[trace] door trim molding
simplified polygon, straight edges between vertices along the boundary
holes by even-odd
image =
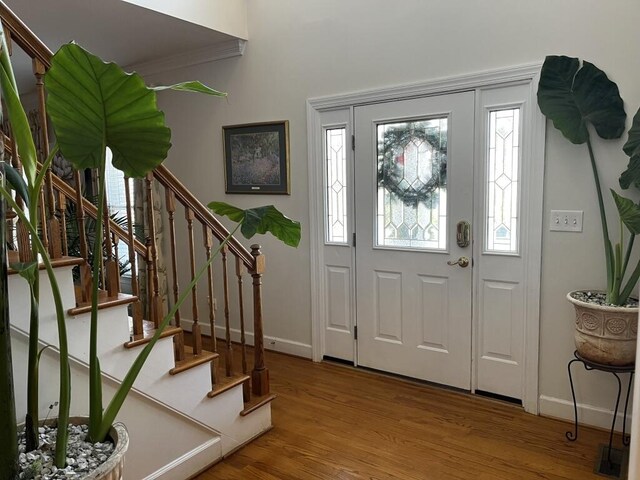
[[[541,64],[536,63],[432,80],[389,87],[307,99],[306,103],[307,117],[307,130],[309,191],[310,246],[312,345],[312,357],[314,361],[321,361],[325,350],[324,339],[324,328],[325,308],[323,303],[326,293],[324,273],[322,267],[325,259],[322,246],[324,242],[323,219],[324,198],[321,186],[323,182],[321,113],[333,110],[351,110],[356,106],[471,90],[517,84],[530,84],[530,105],[538,105],[535,98]],[[539,326],[543,202],[545,126],[544,118],[537,108],[530,108],[530,158],[541,160],[532,163],[528,180],[529,192],[528,206],[530,214],[529,227],[530,236],[526,259],[527,269],[526,273],[527,291],[526,308],[529,313],[525,331],[524,349],[525,355],[523,405],[527,412],[539,414],[538,377],[539,351]]]
[[[528,82],[538,76],[542,63],[536,63],[512,67],[431,80],[424,82],[419,82],[342,94],[311,98],[307,100],[307,115],[309,119],[309,108],[317,111],[348,108],[352,106],[390,101],[409,99],[415,97],[427,96],[437,94],[455,93],[455,92],[505,84]]]

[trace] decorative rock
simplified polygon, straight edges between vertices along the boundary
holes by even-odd
[[[53,464],[55,443],[57,428],[45,425],[39,428],[40,444],[40,449],[25,454],[25,444],[24,431],[19,435],[19,461],[21,471],[18,478],[22,480],[48,480],[81,479],[89,472],[93,471],[108,459],[114,449],[113,443],[108,442],[92,444],[86,441],[89,428],[85,425],[69,425],[69,439],[66,465],[65,469],[59,469]]]

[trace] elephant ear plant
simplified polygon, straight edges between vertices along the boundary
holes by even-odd
[[[9,61],[4,47],[0,72],[0,81],[18,151],[22,161],[26,182],[19,176],[13,183],[17,192],[26,192],[28,199],[37,197],[46,169],[58,151],[77,169],[95,168],[99,178],[95,238],[102,238],[105,191],[105,170],[107,147],[112,151],[113,165],[129,177],[143,177],[164,161],[170,148],[170,131],[165,124],[164,114],[157,108],[155,91],[169,89],[219,96],[225,95],[197,82],[187,82],[165,87],[147,87],[139,75],[125,73],[115,63],[106,63],[75,44],[66,44],[53,56],[51,67],[45,77],[47,109],[58,142],[38,173],[36,158],[30,155],[33,143],[18,96]],[[239,229],[248,238],[257,233],[269,232],[290,246],[297,246],[300,239],[300,224],[289,219],[272,206],[243,210],[213,201],[209,206],[239,223],[201,268],[162,321],[153,338],[139,354],[107,407],[103,409],[101,373],[97,350],[99,262],[93,262],[92,305],[90,325],[89,368],[89,439],[95,442],[104,440],[124,401],[157,340],[191,290],[232,235]],[[29,231],[34,249],[40,254],[52,286],[57,315],[60,358],[60,389],[58,429],[54,464],[60,468],[65,466],[70,396],[70,380],[64,310],[50,259],[38,236],[37,217],[27,215],[7,188],[0,187],[1,196],[16,212]],[[16,441],[14,433],[0,431],[0,445],[7,441]],[[100,258],[102,242],[94,242],[93,258]],[[12,478],[4,465],[0,465],[0,480]],[[0,391],[8,391],[8,385],[0,385]],[[36,375],[38,357],[35,351]]]
[[[618,232],[618,240],[614,243],[611,239],[598,168],[592,144],[593,133],[605,140],[619,139],[625,131],[626,112],[617,85],[601,70],[589,62],[565,56],[548,56],[543,64],[538,91],[538,103],[542,112],[569,141],[575,144],[586,144],[596,187],[603,238],[607,279],[606,304],[621,306],[626,304],[640,277],[640,260],[627,274],[636,235],[640,234],[640,206],[611,190],[618,214],[618,220],[614,225]],[[640,112],[634,120],[624,151],[631,157],[630,167],[621,177],[620,186],[626,189],[633,183],[639,185],[640,173]]]

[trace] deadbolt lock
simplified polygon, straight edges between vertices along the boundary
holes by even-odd
[[[457,223],[456,232],[456,240],[458,247],[464,248],[470,246],[471,236],[471,227],[469,221],[462,220]]]

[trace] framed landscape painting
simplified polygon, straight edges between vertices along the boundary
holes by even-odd
[[[226,193],[290,194],[289,169],[289,142],[288,121],[272,122],[227,126],[223,126],[223,138],[225,165]]]

